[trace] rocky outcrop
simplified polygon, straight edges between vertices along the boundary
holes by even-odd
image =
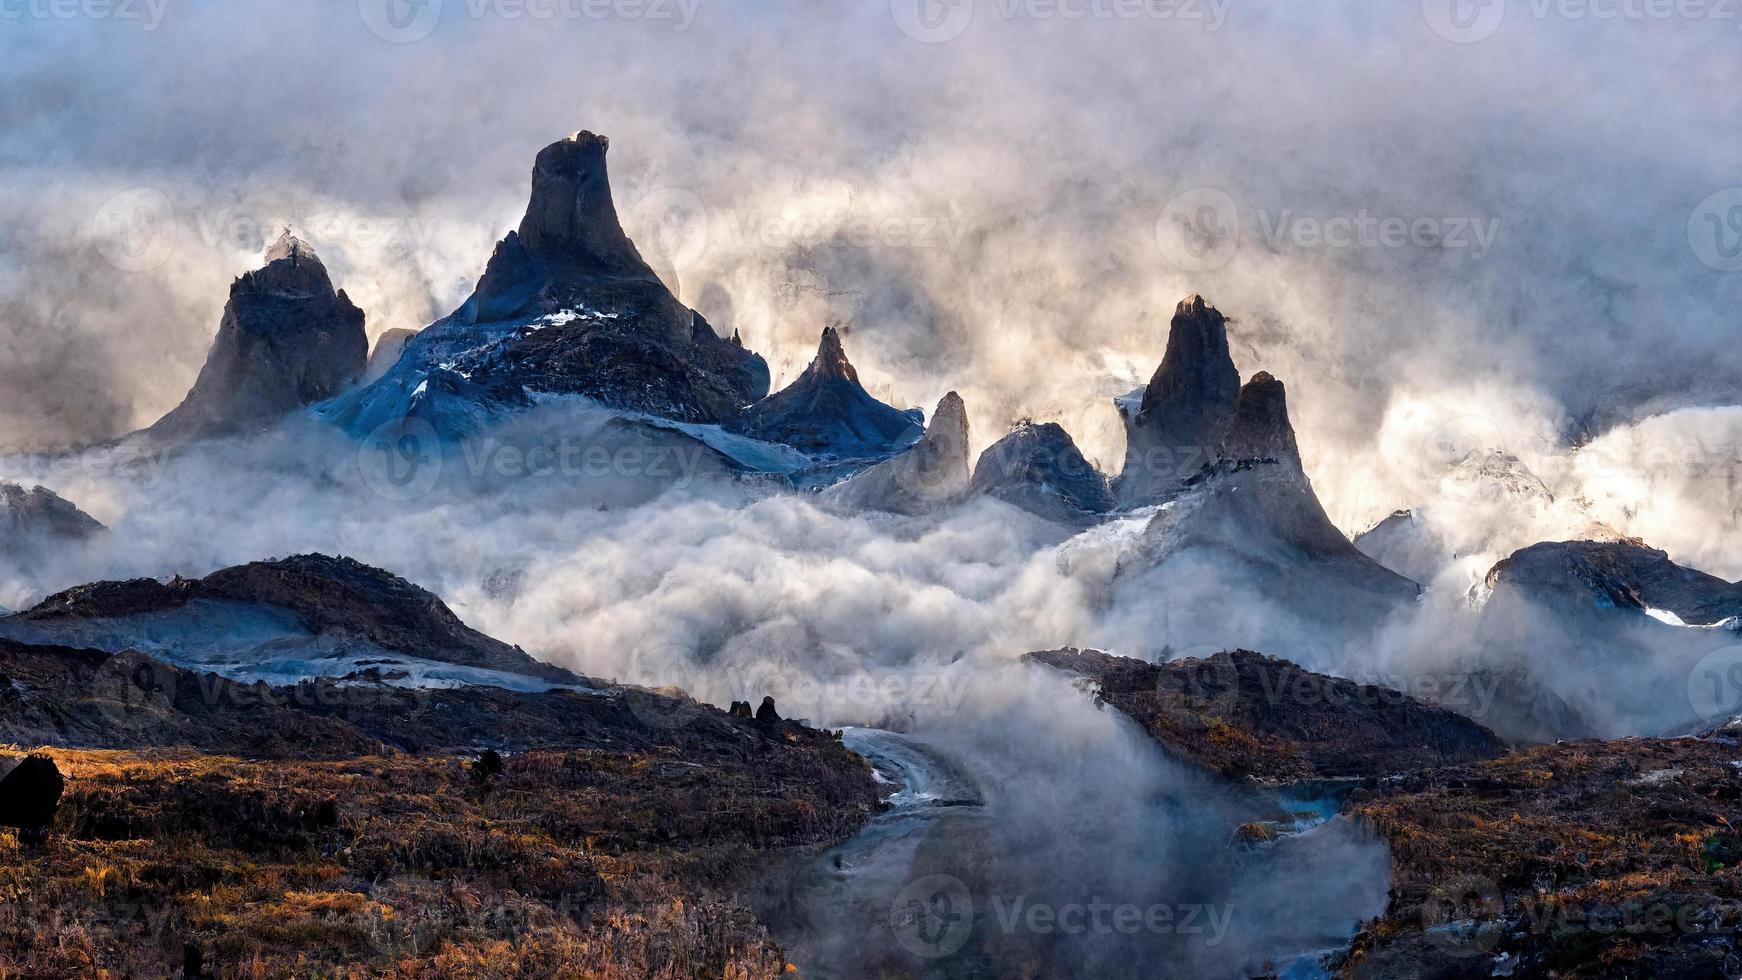
[[[816,356],[793,384],[754,404],[727,427],[760,440],[788,445],[817,459],[862,459],[886,457],[919,440],[924,433],[923,416],[918,410],[902,411],[880,402],[865,390],[844,350],[839,331],[834,326],[824,328]]]
[[[921,514],[960,497],[970,483],[969,432],[965,405],[957,393],[951,391],[939,402],[921,441],[901,454],[877,464],[822,492],[824,502],[849,510],[881,511],[912,516]]]
[[[1392,774],[1497,756],[1506,748],[1491,731],[1465,717],[1389,689],[1309,672],[1286,660],[1241,650],[1156,665],[1088,650],[1067,649],[1029,654],[1026,659],[1091,679],[1099,699],[1134,719],[1166,749],[1222,775],[1276,782]]]
[[[319,407],[316,414],[360,436],[404,418],[420,419],[445,437],[459,438],[532,407],[541,395],[577,395],[605,405],[689,423],[723,423],[768,393],[770,378],[766,363],[735,338],[720,338],[703,317],[681,304],[647,265],[621,227],[609,185],[606,138],[585,131],[546,147],[534,163],[528,208],[519,226],[497,245],[472,295],[458,310],[408,339],[399,361],[372,384]]]
[[[1677,565],[1667,554],[1635,540],[1545,542],[1520,550],[1497,564],[1487,575],[1487,587],[1493,591],[1492,600],[1524,599],[1571,613],[1653,614],[1657,619],[1693,626],[1712,626],[1742,616],[1742,583],[1732,583],[1701,571]]]
[[[1225,317],[1195,294],[1178,303],[1163,360],[1139,398],[1125,399],[1120,406],[1128,437],[1125,464],[1113,487],[1122,506],[1138,506],[1160,502],[1176,495],[1184,481],[1214,457],[1220,447],[1242,385],[1229,351]]]
[[[1236,563],[1246,581],[1260,594],[1316,618],[1369,618],[1420,595],[1420,586],[1363,555],[1328,518],[1306,476],[1288,414],[1285,386],[1262,371],[1242,388],[1216,461],[1197,474],[1169,507],[1156,515],[1145,530],[1135,556],[1122,563],[1121,576],[1139,575],[1190,551],[1218,561]]]
[[[27,489],[16,483],[0,481],[0,554],[14,552],[36,544],[82,540],[105,530],[102,524],[56,493],[40,486]]]
[[[264,427],[301,408],[334,397],[363,377],[369,352],[363,314],[341,290],[335,291],[325,267],[310,248],[287,231],[266,253],[263,267],[235,280],[207,362],[182,404],[145,431],[153,438],[176,441],[237,433]]]
[[[1114,504],[1105,476],[1082,454],[1068,433],[1056,423],[1040,423],[1024,420],[980,455],[967,491],[970,496],[992,496],[1042,517],[1068,525],[1083,526],[1097,522]]]
[[[28,643],[91,647],[115,653],[133,647],[196,666],[221,666],[233,672],[268,671],[281,662],[288,673],[320,674],[324,663],[408,670],[418,661],[454,665],[555,684],[585,684],[584,678],[467,627],[438,597],[401,578],[347,558],[305,555],[227,568],[201,579],[137,580],[89,584],[55,594],[31,609],[0,620],[0,636]]]

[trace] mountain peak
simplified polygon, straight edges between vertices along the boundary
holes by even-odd
[[[1262,370],[1240,389],[1232,418],[1222,447],[1221,456],[1225,461],[1277,460],[1291,463],[1298,468],[1302,465],[1297,444],[1289,417],[1284,383]]]
[[[232,285],[220,325],[204,366],[184,401],[147,430],[156,436],[178,440],[231,433],[268,424],[303,406],[332,397],[363,376],[369,352],[363,314],[341,290],[336,292],[325,268],[310,246],[286,230],[264,254],[262,267],[242,274]]]
[[[1143,392],[1135,413],[1122,412],[1127,428],[1127,456],[1118,483],[1118,495],[1125,504],[1154,503],[1173,495],[1181,483],[1212,457],[1221,443],[1240,388],[1240,378],[1229,351],[1225,317],[1199,295],[1194,293],[1177,304],[1164,357]]]
[[[264,253],[261,268],[246,273],[238,280],[236,288],[295,297],[305,297],[331,293],[333,289],[327,270],[310,245],[294,236],[288,228]]]
[[[834,326],[826,326],[822,332],[817,353],[806,372],[816,378],[844,378],[855,382],[859,380],[856,371],[846,356],[838,329]]]
[[[606,161],[609,140],[585,130],[546,146],[536,157],[528,208],[518,228],[518,243],[531,256],[548,262],[578,265],[593,273],[650,278],[653,274],[623,230],[614,205]]]

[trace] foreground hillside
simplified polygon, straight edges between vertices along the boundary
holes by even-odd
[[[538,751],[509,757],[498,775],[479,762],[453,757],[388,754],[339,760],[262,762],[184,751],[44,750],[66,776],[67,790],[47,844],[32,849],[0,830],[0,976],[223,976],[772,976],[785,970],[785,957],[734,891],[781,862],[848,835],[867,817],[875,799],[866,765],[827,737],[792,735],[750,764],[733,757],[675,751]]]
[[[1595,977],[1734,977],[1742,966],[1742,750],[1734,737],[1721,733],[1703,738],[1564,743],[1521,751],[1503,758],[1420,773],[1356,792],[1344,811],[1386,836],[1392,851],[1392,890],[1386,914],[1360,934],[1342,972],[1356,978],[1532,976]]]

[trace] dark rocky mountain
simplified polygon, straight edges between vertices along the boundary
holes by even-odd
[[[1262,371],[1242,388],[1216,461],[1198,473],[1171,505],[1153,518],[1143,534],[1135,556],[1122,564],[1121,575],[1138,575],[1186,553],[1199,552],[1217,562],[1236,561],[1260,593],[1303,612],[1340,618],[1367,616],[1417,598],[1421,587],[1363,555],[1327,517],[1304,471],[1289,417],[1284,384]]]
[[[1472,720],[1392,690],[1310,672],[1288,661],[1243,650],[1157,664],[1089,651],[1066,649],[1028,654],[1027,659],[1092,680],[1099,699],[1131,717],[1168,750],[1223,775],[1279,782],[1391,774],[1499,756],[1506,748],[1494,734]]]
[[[89,584],[58,593],[28,610],[0,620],[0,636],[20,642],[94,648],[114,653],[134,648],[195,669],[208,669],[240,679],[290,682],[305,676],[381,678],[417,685],[492,684],[540,691],[553,685],[585,685],[583,678],[467,627],[434,595],[398,577],[347,558],[306,555],[227,568],[201,579],[137,580]]]
[[[41,486],[26,489],[15,483],[0,480],[0,555],[16,552],[33,544],[85,539],[106,529],[102,524],[59,495]]]
[[[833,326],[824,328],[815,358],[792,384],[749,407],[742,415],[728,424],[728,428],[756,439],[790,446],[818,460],[880,459],[911,445],[924,434],[923,414],[917,410],[902,411],[880,402],[865,390],[844,350],[838,330]]]
[[[235,281],[206,364],[183,402],[145,432],[153,438],[176,441],[242,432],[264,427],[303,407],[334,397],[364,376],[368,353],[363,314],[341,290],[335,291],[324,265],[309,247],[286,231],[266,253],[263,268],[244,274]]]
[[[453,313],[408,339],[398,362],[374,382],[320,407],[316,414],[361,436],[398,420],[417,418],[447,437],[464,437],[489,423],[530,408],[536,395],[577,395],[613,407],[691,423],[722,423],[768,393],[767,364],[738,341],[719,337],[705,319],[679,302],[648,266],[621,228],[608,182],[605,137],[583,132],[544,148],[534,164],[528,208],[520,224],[497,245],[471,297]]]
[[[1665,553],[1636,540],[1544,542],[1525,548],[1496,564],[1487,577],[1487,586],[1495,592],[1490,601],[1518,597],[1571,612],[1668,613],[1688,626],[1714,626],[1742,615],[1742,585],[1674,563]]]
[[[1122,506],[1139,506],[1161,502],[1177,494],[1185,480],[1214,458],[1220,447],[1241,387],[1240,378],[1230,355],[1224,315],[1195,294],[1178,303],[1163,360],[1144,390],[1118,402],[1126,429],[1127,445],[1124,467],[1114,483],[1114,493]]]
[[[960,497],[970,483],[969,431],[965,405],[957,393],[951,391],[939,402],[922,439],[903,453],[877,464],[822,492],[824,501],[847,509],[880,511],[911,515],[923,513]]]
[[[1084,457],[1068,433],[1058,423],[1040,423],[1024,420],[980,455],[967,491],[970,496],[989,495],[1048,519],[1068,525],[1085,526],[1099,521],[1113,506],[1113,498],[1104,475]]]

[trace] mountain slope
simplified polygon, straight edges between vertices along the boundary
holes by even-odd
[[[451,686],[478,683],[532,690],[587,683],[583,678],[465,626],[436,596],[396,576],[347,558],[306,555],[227,568],[201,579],[139,580],[88,584],[53,595],[31,609],[0,620],[0,636],[26,643],[89,647],[114,652],[135,648],[179,665],[237,678],[289,683],[310,676],[384,678],[414,685]]]

